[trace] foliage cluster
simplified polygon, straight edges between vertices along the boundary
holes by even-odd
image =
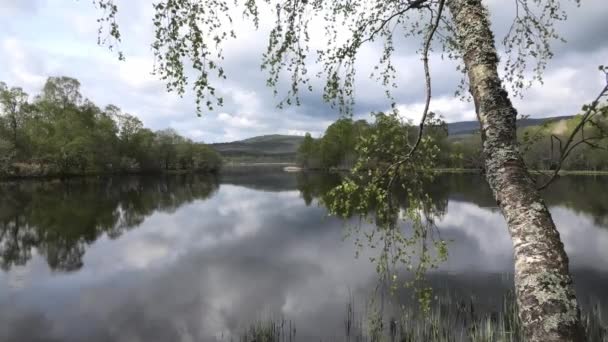
[[[417,129],[402,121],[396,113],[376,113],[374,124],[367,126],[365,132],[359,136],[354,148],[356,160],[348,176],[324,197],[323,202],[331,214],[343,218],[355,216],[360,217],[359,224],[353,226],[350,232],[354,236],[356,245],[360,248],[367,246],[379,251],[378,256],[371,259],[376,265],[376,269],[381,279],[390,282],[393,291],[403,285],[413,288],[422,308],[428,309],[432,290],[424,284],[424,275],[429,268],[434,268],[447,259],[447,242],[442,239],[434,223],[435,219],[441,215],[443,211],[436,207],[425,186],[433,181],[437,157],[440,151],[436,136],[441,136],[441,131],[445,132],[445,124],[430,113],[424,136],[419,135]],[[403,266],[415,276],[402,283],[398,276],[399,266]]]
[[[40,94],[36,95],[30,103],[28,94],[18,87],[10,87],[0,81],[0,174],[14,176],[34,176],[80,174],[107,172],[133,172],[173,170],[217,171],[222,161],[216,152],[202,143],[196,143],[178,134],[172,129],[153,131],[144,127],[137,117],[123,112],[117,106],[109,105],[102,109],[81,95],[79,80],[67,77],[49,77]]]
[[[434,222],[442,213],[441,206],[437,206],[429,192],[429,185],[435,181],[436,174],[433,170],[443,168],[482,168],[480,137],[473,135],[458,139],[449,137],[445,123],[430,113],[422,135],[418,135],[418,128],[401,119],[397,113],[377,113],[373,123],[342,118],[330,126],[324,136],[315,140],[308,134],[298,152],[298,159],[302,165],[309,168],[340,169],[350,169],[349,174],[334,188],[322,197],[322,202],[332,214],[342,218],[359,217],[360,221],[350,230],[358,246],[376,249],[380,253],[372,259],[381,278],[390,281],[395,289],[402,283],[398,276],[399,265],[403,266],[415,276],[406,281],[405,285],[414,289],[422,308],[427,308],[430,301],[430,287],[424,285],[426,270],[435,267],[447,258],[447,241],[443,240]],[[538,142],[557,134],[568,136],[581,117],[576,115],[573,119],[547,123],[542,126],[522,128],[520,143],[530,165],[544,161],[532,153],[543,146]],[[607,159],[600,144],[606,145],[607,139],[603,138],[586,147],[581,145],[579,152],[586,164],[577,164],[578,158],[568,160],[566,166],[586,168],[591,166],[602,167]],[[598,135],[604,134],[600,124],[596,127],[587,129],[587,134]],[[530,130],[534,130],[536,140],[530,139]],[[551,157],[550,150],[545,150],[546,157]],[[597,159],[589,158],[593,154],[599,155]]]
[[[328,127],[323,137],[314,140],[308,132],[297,151],[297,161],[303,166],[310,169],[328,169],[333,168],[346,169],[350,169],[354,164],[356,157],[355,147],[360,138],[366,135],[369,130],[370,126],[366,121],[362,120],[354,121],[349,118],[340,118]]]
[[[581,121],[585,119],[583,114],[577,115],[571,119],[548,123],[535,127],[527,127],[520,132],[522,149],[526,163],[530,168],[540,170],[553,170],[560,164],[561,168],[567,170],[582,170],[603,171],[608,169],[608,106],[597,108],[598,114],[593,121],[588,121],[580,128]],[[563,144],[572,136],[572,153],[563,155]]]
[[[297,160],[303,167],[311,169],[339,169],[350,170],[359,156],[354,147],[369,137],[371,127],[377,126],[379,123],[369,123],[363,120],[355,121],[343,118],[330,125],[322,137],[315,139],[308,134],[297,152]],[[551,170],[555,168],[560,159],[560,146],[558,138],[565,142],[582,120],[582,115],[577,115],[572,118],[546,122],[539,125],[518,128],[520,147],[527,165],[533,170]],[[579,170],[608,171],[608,119],[608,107],[602,107],[592,125],[588,125],[574,136],[573,144],[577,144],[575,151],[562,161],[562,170]],[[432,134],[432,138],[439,149],[436,155],[436,167],[442,169],[483,169],[483,159],[481,153],[481,138],[479,133],[449,135],[443,127],[427,128],[426,134]],[[411,143],[417,127],[404,123]],[[396,141],[386,141],[384,145],[389,146]],[[592,137],[592,143],[585,143]],[[384,150],[378,152],[386,155]]]

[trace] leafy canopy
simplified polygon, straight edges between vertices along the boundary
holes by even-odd
[[[278,105],[300,103],[300,89],[312,90],[310,70],[315,66],[319,71],[314,75],[324,79],[323,98],[347,113],[353,106],[357,58],[363,46],[372,44],[382,49],[371,76],[384,86],[388,97],[392,100],[391,89],[398,86],[394,56],[399,47],[405,45],[408,38],[422,38],[419,52],[424,58],[427,43],[435,40],[444,56],[460,61],[459,44],[451,19],[443,10],[444,0],[408,0],[402,1],[368,0],[214,0],[204,1],[178,0],[162,0],[153,3],[155,35],[151,45],[155,60],[155,72],[167,85],[167,89],[183,95],[189,82],[195,92],[198,112],[205,108],[212,110],[224,102],[217,92],[217,82],[227,77],[222,64],[224,57],[223,45],[227,40],[237,38],[233,25],[236,16],[250,19],[256,28],[270,26],[267,49],[262,57],[261,66],[268,74],[267,84],[278,92],[280,82],[285,75],[290,85]],[[503,40],[506,54],[505,77],[516,94],[533,80],[540,80],[547,61],[552,57],[551,42],[561,39],[555,27],[555,23],[567,19],[562,0],[518,0],[513,3],[517,10],[511,26]],[[117,15],[119,8],[116,0],[93,0],[102,13],[99,19],[99,43],[108,45],[112,49],[119,45],[121,37]],[[322,49],[311,50],[312,40],[321,43]],[[323,27],[322,34],[312,34],[312,26]],[[532,77],[526,81],[527,71],[531,71]],[[570,0],[579,5],[581,0]],[[189,75],[194,75],[194,79],[189,81]],[[125,58],[120,51],[119,58]],[[461,63],[460,70],[465,71]]]

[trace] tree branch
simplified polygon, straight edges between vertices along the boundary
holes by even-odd
[[[562,140],[552,134],[552,138],[556,138],[560,144],[560,156],[556,167],[548,180],[537,189],[542,190],[548,187],[557,178],[565,160],[569,156],[573,149],[583,143],[584,143],[590,146],[595,146],[595,144],[590,143],[589,140],[596,140],[606,137],[602,136],[589,138],[585,138],[584,133],[584,128],[586,124],[594,124],[592,119],[597,113],[597,109],[600,102],[601,98],[608,94],[608,71],[601,70],[606,74],[606,84],[599,94],[591,104],[585,108],[585,112],[582,117],[580,123],[575,128],[570,135],[562,147]],[[575,137],[581,131],[581,141],[574,142]]]
[[[406,12],[412,9],[418,9],[429,6],[428,4],[425,4],[431,0],[416,0],[412,1],[408,1],[408,4],[405,8],[394,13],[385,19],[377,19],[374,21],[381,21],[381,25],[375,30],[371,32],[369,36],[360,43],[362,43],[373,40],[374,36],[383,30],[387,24],[395,18],[402,15]],[[444,3],[444,0],[440,1]]]
[[[441,21],[442,16],[445,3],[445,0],[440,0],[438,6],[436,19],[431,25],[429,32],[425,40],[422,55],[422,59],[424,67],[425,79],[425,104],[419,126],[417,138],[407,155],[399,161],[388,167],[387,174],[393,168],[397,169],[399,166],[408,161],[415,152],[420,144],[423,134],[425,124],[429,111],[432,94],[432,87],[429,64],[429,54],[432,41],[434,36]],[[388,186],[389,206],[390,204],[390,191],[398,172],[395,171],[390,180]]]

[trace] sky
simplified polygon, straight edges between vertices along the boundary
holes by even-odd
[[[233,141],[264,134],[303,134],[307,132],[319,137],[328,125],[340,117],[338,111],[322,101],[320,80],[313,82],[316,86],[312,93],[304,93],[302,105],[280,109],[276,106],[279,100],[265,84],[267,74],[260,70],[261,57],[266,47],[271,16],[263,13],[261,28],[256,31],[250,22],[236,15],[233,26],[238,38],[227,42],[224,48],[227,79],[216,86],[224,98],[225,106],[197,117],[194,97],[189,92],[182,98],[166,91],[164,83],[152,74],[153,56],[150,47],[153,34],[152,18],[154,11],[150,0],[115,0],[120,9],[118,19],[123,39],[119,48],[125,53],[126,61],[118,61],[116,54],[97,44],[97,18],[100,13],[89,0],[0,0],[0,80],[11,86],[22,86],[29,94],[38,94],[48,76],[70,76],[80,80],[82,94],[100,106],[113,104],[140,118],[145,126],[155,129],[172,128],[196,141],[213,142]],[[608,7],[603,0],[583,0],[579,9],[572,1],[562,0],[569,13],[569,21],[559,24],[558,29],[567,42],[554,44],[555,55],[544,74],[544,83],[534,85],[513,101],[520,114],[538,118],[543,117],[575,114],[583,104],[592,100],[604,85],[605,79],[596,69],[599,64],[608,64]],[[395,53],[398,87],[393,93],[402,115],[414,121],[420,118],[424,96],[423,73],[415,42],[404,41]],[[453,62],[442,60],[438,52],[431,55],[431,73],[434,83],[431,108],[449,122],[476,119],[472,104],[455,97],[454,93],[461,77]],[[386,110],[389,106],[382,87],[367,76],[381,52],[379,46],[369,45],[361,50],[357,65],[359,69],[355,91],[357,104],[354,109],[355,118],[370,119],[370,112]],[[513,19],[514,1],[486,0],[492,16],[492,24],[499,41]],[[312,48],[322,46],[322,39],[315,39],[314,31]],[[279,93],[287,88],[281,83]]]

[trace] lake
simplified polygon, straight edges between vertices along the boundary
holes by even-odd
[[[5,182],[0,185],[0,341],[201,341],[234,340],[253,323],[271,319],[285,323],[283,328],[294,332],[293,340],[344,340],[350,316],[366,316],[369,298],[388,303],[410,303],[412,299],[405,288],[390,298],[381,288],[373,262],[374,250],[364,249],[357,259],[353,238],[345,238],[345,223],[328,215],[318,198],[339,181],[337,175],[292,173],[264,169],[260,171],[229,169],[219,177],[186,175],[133,176],[114,178],[78,178],[67,181],[33,181]],[[457,303],[475,303],[475,310],[493,312],[512,288],[512,248],[506,225],[483,179],[477,175],[441,175],[431,187],[431,194],[443,213],[437,223],[443,239],[449,240],[449,260],[428,275],[438,297],[449,294]],[[608,309],[608,176],[566,176],[547,189],[544,195],[559,229],[568,254],[580,302],[586,308]]]

